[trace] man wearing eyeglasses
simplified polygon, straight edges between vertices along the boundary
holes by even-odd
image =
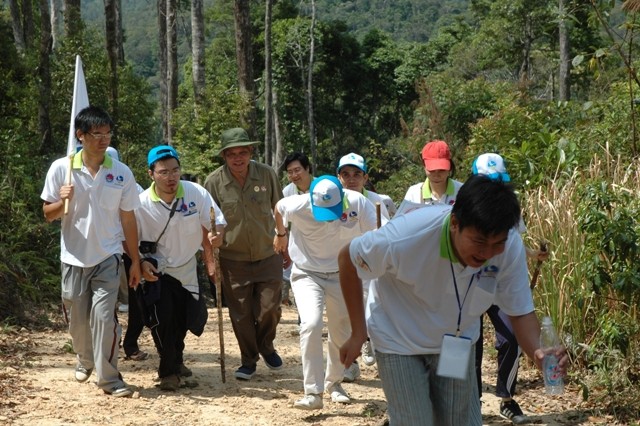
[[[220,264],[223,277],[223,291],[241,354],[241,366],[233,373],[238,380],[251,380],[255,372],[260,355],[269,369],[278,370],[282,368],[283,362],[274,347],[277,326],[281,317],[283,257],[275,252],[272,244],[275,233],[274,208],[283,195],[276,173],[271,167],[251,160],[254,145],[260,142],[250,140],[245,130],[240,127],[222,132],[220,154],[226,163],[208,176],[204,186],[220,206],[228,222],[224,242],[220,249]]]
[[[145,282],[145,303],[149,308],[145,309],[145,316],[160,357],[158,372],[161,391],[175,391],[181,386],[182,378],[192,376],[191,370],[184,365],[183,353],[185,346],[184,340],[189,329],[198,336],[201,331],[192,329],[190,320],[202,307],[197,304],[205,302],[199,291],[196,254],[202,246],[207,271],[210,276],[214,275],[212,248],[220,247],[226,222],[219,208],[205,189],[196,183],[180,179],[181,171],[178,153],[172,146],[160,145],[151,149],[148,154],[148,173],[153,183],[140,196],[141,207],[137,212],[139,235],[141,243],[140,250],[142,254],[141,267]],[[215,210],[216,235],[210,243],[208,236],[211,225],[211,206]]]
[[[124,240],[133,262],[130,271],[129,285],[137,286],[141,275],[139,263],[137,229],[134,211],[140,204],[134,176],[127,166],[105,154],[111,140],[113,123],[107,112],[95,106],[89,106],[79,112],[75,118],[75,135],[83,148],[70,158],[66,157],[56,160],[49,169],[41,196],[45,218],[49,222],[61,219],[62,298],[64,311],[77,360],[74,379],[81,383],[89,379],[95,367],[97,376],[97,384],[105,393],[117,397],[127,397],[133,395],[117,369],[118,352],[121,329],[115,317],[115,311],[121,272],[120,267]],[[65,212],[65,201],[69,206]]]

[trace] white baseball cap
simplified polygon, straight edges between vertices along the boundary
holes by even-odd
[[[337,173],[339,173],[342,167],[349,165],[356,167],[363,171],[365,173],[367,173],[367,169],[365,161],[363,157],[357,154],[353,153],[349,153],[341,158],[338,165],[337,169]]]
[[[472,168],[472,173],[475,175],[481,174],[486,176],[493,180],[500,180],[504,182],[510,182],[510,177],[506,169],[504,160],[500,155],[493,153],[483,153],[474,160]]]
[[[310,187],[310,192],[312,211],[315,219],[319,221],[332,221],[341,218],[343,213],[343,190],[340,181],[334,176],[328,175],[324,175],[313,180]]]

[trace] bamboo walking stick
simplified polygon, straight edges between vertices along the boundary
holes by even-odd
[[[218,326],[220,350],[220,366],[222,383],[226,383],[225,364],[225,354],[224,343],[223,324],[222,301],[222,293],[221,289],[223,278],[221,271],[219,257],[219,249],[214,247],[213,252],[216,280],[214,283],[216,295],[216,304],[218,320]],[[216,232],[215,223],[215,212],[212,206],[210,210],[211,226],[212,232]]]
[[[537,282],[540,272],[543,261],[541,260],[537,260],[535,269],[534,270],[531,281],[530,285],[530,289],[533,290],[537,284]],[[544,242],[540,242],[540,251],[545,252],[547,251],[547,244]]]
[[[72,181],[72,170],[73,164],[74,154],[70,154],[68,158],[69,158],[69,162],[68,167],[66,178],[66,185],[71,185]],[[67,197],[64,201],[64,215],[68,215],[69,205],[69,200]]]

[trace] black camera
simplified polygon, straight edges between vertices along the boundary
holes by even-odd
[[[140,241],[139,248],[140,253],[143,254],[155,254],[157,250],[157,242],[145,241]]]

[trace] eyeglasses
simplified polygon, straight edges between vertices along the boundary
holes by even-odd
[[[287,175],[290,176],[301,174],[304,169],[301,167],[295,167],[297,168],[288,169],[287,171]]]
[[[111,139],[113,136],[113,132],[103,133],[89,133],[91,132],[87,133],[92,136],[94,139],[101,140]]]
[[[169,177],[171,174],[171,176],[180,175],[181,169],[180,171],[180,167],[177,167],[171,170],[167,169],[154,171],[154,173],[157,173],[160,177],[165,178]]]

